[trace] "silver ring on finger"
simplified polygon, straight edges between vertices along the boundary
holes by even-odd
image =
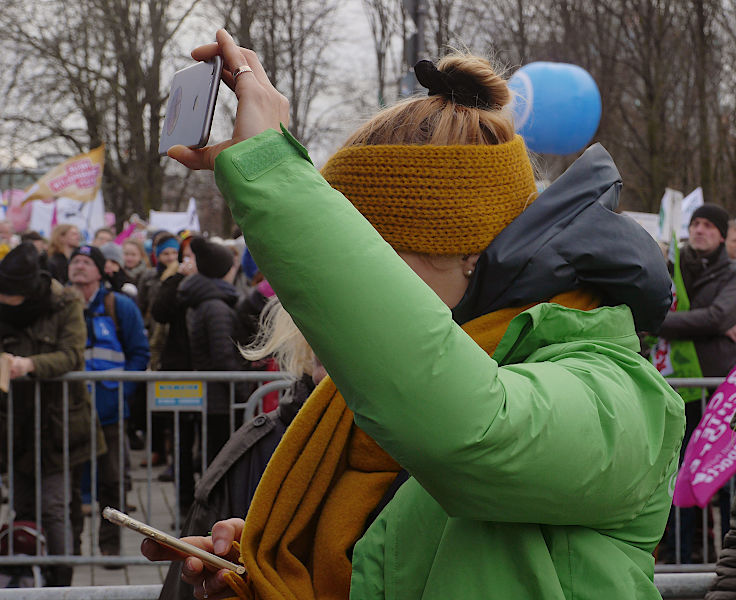
[[[241,75],[245,73],[252,72],[254,71],[247,65],[236,68],[232,73],[234,81],[235,80]]]
[[[209,598],[208,594],[206,590],[206,581],[204,578],[202,582],[203,588],[203,599],[206,600]]]

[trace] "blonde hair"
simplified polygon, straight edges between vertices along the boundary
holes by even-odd
[[[455,52],[440,60],[437,66],[439,71],[449,74],[459,71],[473,78],[481,88],[485,88],[491,109],[485,109],[457,104],[445,96],[439,95],[408,99],[382,111],[350,136],[343,147],[362,145],[427,144],[442,145],[495,144],[510,142],[514,137],[513,118],[510,105],[513,96],[506,81],[486,59],[467,53]]]
[[[128,245],[132,245],[136,247],[141,257],[141,261],[146,267],[150,267],[150,262],[146,253],[145,248],[142,242],[135,238],[128,238],[122,242],[121,247]]]
[[[312,375],[314,353],[286,310],[282,306],[277,297],[273,297],[266,305],[260,316],[258,333],[253,341],[246,346],[240,346],[240,352],[247,360],[254,361],[273,356],[281,369],[299,378],[304,374]]]
[[[78,226],[71,224],[60,224],[55,226],[51,232],[49,241],[48,254],[50,256],[57,253],[60,254],[65,254],[65,246],[62,239],[70,230]]]

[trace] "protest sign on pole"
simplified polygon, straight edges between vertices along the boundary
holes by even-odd
[[[736,368],[734,368],[712,396],[698,425],[692,435],[685,451],[684,459],[676,480],[673,502],[676,506],[684,507],[695,506],[705,507],[713,496],[736,472],[736,436],[729,425],[736,409]]]
[[[82,202],[88,202],[94,200],[101,186],[104,163],[104,144],[88,152],[75,156],[54,167],[26,190],[25,202],[33,200],[63,197]]]
[[[683,197],[683,193],[670,188],[666,188],[660,206],[657,240],[669,244],[672,239],[673,232],[679,231],[681,216],[681,209]]]
[[[32,206],[30,227],[45,237],[49,236],[53,227],[59,224],[71,224],[76,226],[79,230],[83,241],[90,241],[97,229],[105,226],[105,217],[104,202],[101,191],[99,190],[92,201],[79,201],[72,198],[61,197],[51,202],[33,201]]]

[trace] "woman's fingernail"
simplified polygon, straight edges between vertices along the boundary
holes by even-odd
[[[229,550],[229,546],[225,540],[219,539],[214,542],[214,553],[220,555],[224,554]]]

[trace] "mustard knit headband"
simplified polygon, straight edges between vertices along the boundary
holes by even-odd
[[[471,254],[483,251],[498,233],[515,219],[536,196],[536,187],[531,166],[522,138],[517,135],[511,142],[495,145],[369,145],[344,148],[331,157],[321,171],[332,187],[342,192],[396,250],[438,255]]]

